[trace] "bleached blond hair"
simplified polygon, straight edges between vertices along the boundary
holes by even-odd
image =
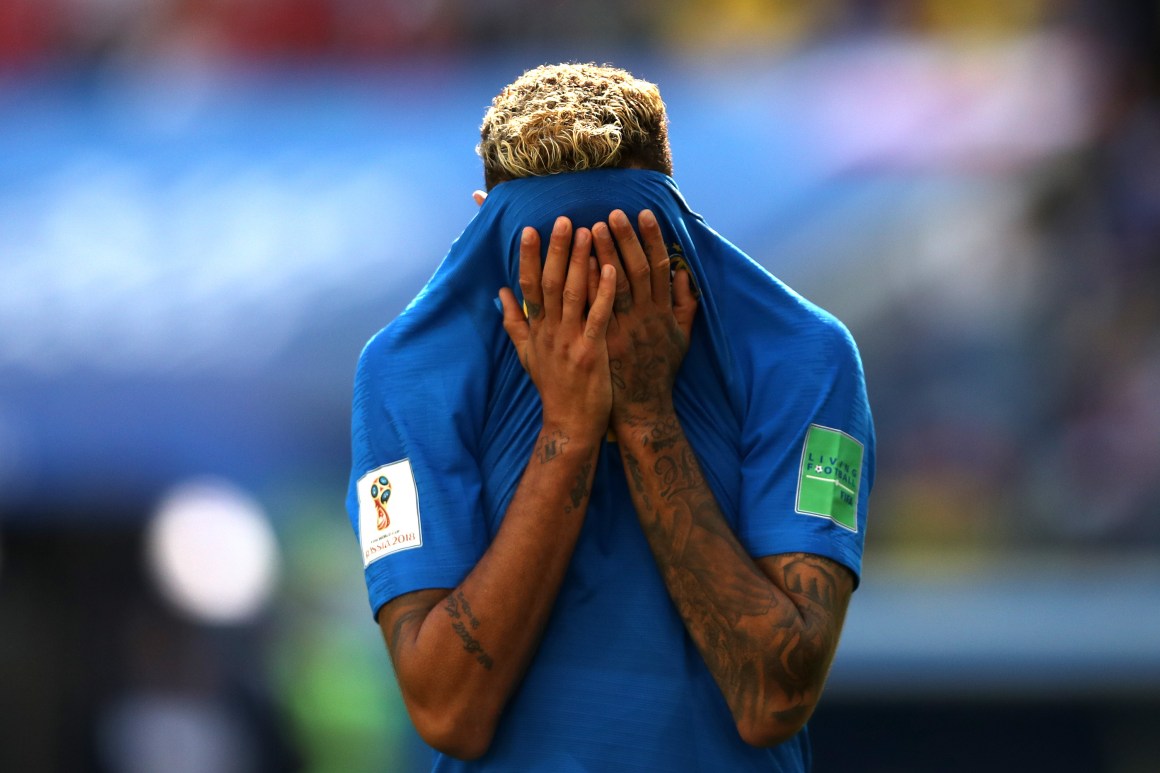
[[[618,68],[588,64],[541,65],[524,73],[495,97],[483,120],[477,152],[483,160],[486,188],[511,179],[609,167],[639,167],[671,174],[672,164],[667,132],[667,114],[657,86]]]

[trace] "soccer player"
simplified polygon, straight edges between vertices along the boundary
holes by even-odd
[[[613,67],[568,64],[531,69],[496,96],[480,130],[487,197],[419,296],[367,345],[358,364],[353,409],[353,462],[347,506],[361,546],[369,595],[414,726],[435,751],[434,769],[533,771],[656,770],[801,771],[811,766],[806,722],[819,700],[859,571],[874,466],[874,436],[859,356],[849,333],[834,317],[797,295],[710,228],[684,201],[671,175],[666,113],[656,86]]]

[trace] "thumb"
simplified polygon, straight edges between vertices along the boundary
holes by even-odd
[[[518,358],[527,371],[527,359],[526,355],[530,334],[529,324],[525,315],[513,292],[510,288],[504,287],[499,292],[499,296],[503,309],[503,327],[516,350]]]

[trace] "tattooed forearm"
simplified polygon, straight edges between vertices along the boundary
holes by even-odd
[[[655,452],[673,447],[681,437],[681,429],[675,417],[653,422],[642,439],[642,443],[651,446]]]
[[[444,605],[444,609],[452,620],[452,628],[463,642],[465,651],[469,652],[484,668],[491,670],[495,662],[486,652],[479,641],[473,637],[467,627],[468,622],[474,628],[479,628],[479,622],[472,614],[463,592],[459,591],[448,596]]]
[[[653,508],[651,500],[645,488],[644,479],[639,460],[630,452],[626,449],[622,449],[623,460],[626,466],[635,491],[639,499],[639,503],[646,512],[652,512]]]
[[[735,715],[755,724],[770,719],[793,725],[793,718],[806,716],[816,703],[820,682],[832,648],[828,614],[804,613],[792,599],[780,594],[732,538],[712,519],[721,518],[715,509],[693,499],[687,506],[679,496],[671,508],[672,518],[657,517],[648,537],[679,612]],[[835,598],[838,593],[804,577],[798,578],[818,599]]]
[[[550,436],[542,436],[539,440],[535,453],[536,458],[543,464],[551,460],[563,452],[564,448],[570,440],[570,437],[564,432],[558,430],[553,432]]]
[[[835,645],[853,581],[844,568],[809,553],[763,558],[764,572],[747,553],[724,518],[676,417],[637,423],[634,442],[622,443],[621,454],[641,524],[674,604],[739,723],[764,728],[773,725],[794,731],[815,706]]]
[[[698,463],[688,443],[683,443],[679,448],[675,448],[673,454],[661,456],[655,462],[654,469],[661,481],[661,496],[666,500],[690,491],[699,492],[704,496],[711,496],[705,487]]]

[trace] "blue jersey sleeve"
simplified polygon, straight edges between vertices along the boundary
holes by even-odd
[[[827,557],[849,568],[859,579],[869,499],[875,468],[875,437],[860,357],[854,342],[842,324],[819,309],[794,339],[794,351],[764,359],[759,352],[754,353],[747,416],[743,427],[742,501],[738,535],[753,557],[804,551]]]
[[[480,501],[481,481],[474,446],[486,393],[487,376],[478,339],[428,325],[419,330],[403,325],[380,332],[364,349],[357,368],[352,413],[352,465],[346,502],[349,517],[359,541],[370,603],[375,616],[382,605],[396,596],[422,588],[454,588],[482,556],[488,541]]]

